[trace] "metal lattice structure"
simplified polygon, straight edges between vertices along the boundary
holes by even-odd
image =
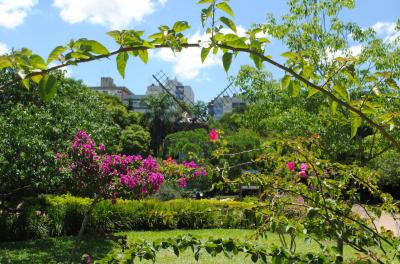
[[[165,93],[172,98],[175,103],[175,107],[178,107],[183,110],[183,116],[182,122],[186,124],[183,130],[186,130],[190,124],[196,123],[201,124],[204,128],[206,125],[206,121],[201,117],[194,114],[191,109],[194,105],[194,102],[183,93],[179,99],[175,94],[176,87],[174,83],[163,71],[156,72],[158,73],[152,75],[152,76]],[[237,104],[246,104],[237,96],[243,93],[241,89],[234,86],[232,81],[208,104],[208,114],[212,116],[216,116],[216,112],[223,113],[227,112],[225,110],[232,111],[235,107],[235,100]]]
[[[182,126],[179,130],[187,130],[191,127],[202,127],[206,128],[207,126],[206,122],[201,117],[194,115],[190,108],[194,106],[194,102],[190,98],[186,97],[184,93],[182,94],[182,98],[178,98],[175,94],[175,89],[176,89],[175,85],[171,81],[171,80],[162,70],[157,73],[152,75],[152,76],[163,90],[167,94],[172,98],[175,103],[175,106],[183,110],[183,113],[181,122]],[[198,126],[194,126],[195,123]]]
[[[242,92],[242,90],[238,88],[233,85],[233,82],[230,82],[208,105],[208,114],[214,117],[216,116],[216,112],[219,110],[224,113],[224,109],[229,105],[233,108],[235,108],[231,106],[235,103],[233,102]]]

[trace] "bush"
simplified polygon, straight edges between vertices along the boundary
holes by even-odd
[[[249,228],[255,224],[255,217],[252,209],[253,205],[249,203],[235,202],[225,202],[214,200],[201,200],[179,199],[162,202],[153,199],[139,201],[119,199],[116,204],[112,205],[111,201],[102,201],[96,206],[86,227],[86,233],[102,233],[134,230],[192,229],[203,228]],[[0,230],[0,240],[11,240],[46,237],[47,236],[74,235],[78,233],[85,212],[91,203],[91,199],[76,197],[69,195],[61,196],[43,196],[23,206],[22,211],[19,215],[13,214],[0,214],[0,225],[5,227]],[[40,223],[33,229],[33,223]]]
[[[138,154],[145,155],[149,155],[149,149],[151,138],[149,132],[139,125],[134,124],[127,127],[121,131],[120,142],[120,149],[123,154],[132,155]]]
[[[101,100],[99,94],[86,87],[80,82],[57,75],[60,83],[56,97],[50,102],[43,102],[33,89],[29,91],[20,86],[7,88],[0,98],[0,197],[5,200],[13,200],[22,196],[34,195],[38,193],[63,193],[69,187],[65,185],[65,179],[58,174],[55,162],[55,154],[68,146],[73,135],[79,130],[89,130],[93,138],[110,146],[117,145],[120,128],[115,124],[108,111],[105,102]],[[6,82],[9,77],[6,73],[0,71],[0,83]]]

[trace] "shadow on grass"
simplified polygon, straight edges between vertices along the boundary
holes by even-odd
[[[40,263],[67,263],[68,258],[75,241],[73,237],[64,237],[60,238],[50,238],[46,239],[25,241],[0,243],[0,264],[17,263],[21,264]],[[86,236],[82,242],[80,248],[76,257],[75,262],[80,263],[80,259],[83,254],[89,254],[94,259],[101,259],[113,248],[118,246],[116,242],[99,236]]]

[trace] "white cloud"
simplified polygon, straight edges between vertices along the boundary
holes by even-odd
[[[400,37],[400,31],[396,30],[396,23],[392,22],[376,22],[372,27],[372,28],[377,34],[379,36],[383,37],[384,41],[389,43],[393,42]]]
[[[7,45],[3,43],[0,42],[0,55],[2,55],[9,52],[9,49]]]
[[[83,22],[88,22],[94,24],[100,24],[112,29],[120,29],[128,27],[133,20],[140,22],[145,16],[154,12],[157,5],[164,5],[168,0],[87,0],[53,0],[53,5],[60,10],[60,15],[63,20],[71,24]]]
[[[214,55],[211,50],[208,56],[204,63],[201,62],[201,49],[197,48],[191,48],[183,49],[182,52],[174,54],[170,49],[165,48],[158,51],[152,52],[151,51],[150,56],[166,62],[173,63],[172,69],[174,74],[179,77],[186,80],[190,80],[200,76],[204,77],[206,75],[200,75],[202,70],[216,66],[221,66],[222,68],[221,54]],[[210,40],[210,35],[204,34],[201,35],[198,31],[195,34],[189,37],[188,42],[191,43],[196,43],[199,41],[206,43]],[[237,36],[244,36],[246,31],[242,26],[237,26]],[[232,33],[232,31],[228,29],[223,29],[221,33]]]
[[[0,0],[0,26],[7,28],[14,28],[22,24],[29,11],[37,4],[38,0]]]
[[[173,64],[173,71],[175,75],[181,78],[188,80],[194,79],[200,74],[201,70],[207,68],[220,64],[220,60],[218,56],[214,56],[210,53],[206,60],[202,64],[200,55],[202,51],[198,48],[191,48],[183,49],[182,52],[174,54],[170,49],[165,48],[150,54],[150,55],[159,59],[163,61],[168,62]],[[189,38],[189,43],[195,43],[199,40],[205,41],[208,39],[206,35],[200,35],[198,32]]]
[[[362,52],[363,46],[361,45],[355,45],[348,48],[349,49],[334,51],[328,49],[326,53],[327,59],[330,62],[332,62],[335,58],[340,57],[354,57],[359,56]]]

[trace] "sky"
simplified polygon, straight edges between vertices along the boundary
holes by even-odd
[[[148,34],[156,32],[158,26],[162,24],[172,26],[175,21],[182,20],[188,21],[192,28],[187,33],[190,41],[196,41],[205,35],[200,20],[200,11],[202,6],[196,4],[197,0],[0,0],[0,54],[8,53],[11,49],[29,48],[46,59],[54,47],[68,43],[70,39],[86,38],[101,41],[110,51],[119,48],[105,32],[115,29],[128,29],[143,30]],[[144,64],[138,59],[130,59],[127,66],[124,80],[118,73],[114,57],[77,66],[68,68],[68,73],[71,77],[82,80],[89,86],[99,86],[101,77],[112,77],[118,86],[127,86],[134,94],[144,94],[148,85],[155,82],[151,75],[163,70],[170,78],[176,78],[184,84],[192,86],[196,100],[209,101],[228,85],[228,76],[232,76],[237,73],[241,65],[252,64],[246,56],[238,56],[234,61],[228,75],[223,69],[220,56],[211,56],[202,64],[200,58],[200,49],[193,48],[176,55],[167,50],[159,50],[151,52],[148,64]],[[388,40],[396,34],[394,28],[396,22],[399,18],[400,0],[356,0],[356,9],[342,11],[341,18],[345,21],[358,23],[362,28],[373,27],[380,37]],[[278,18],[289,11],[285,0],[231,0],[230,4],[235,12],[234,20],[240,31],[244,32],[252,23],[265,21],[266,13],[271,13]],[[280,55],[284,50],[281,44],[276,40],[267,45],[267,53],[277,60],[281,60]],[[271,71],[276,77],[280,77],[283,73],[265,64],[267,70]],[[360,48],[355,46],[354,50]]]

